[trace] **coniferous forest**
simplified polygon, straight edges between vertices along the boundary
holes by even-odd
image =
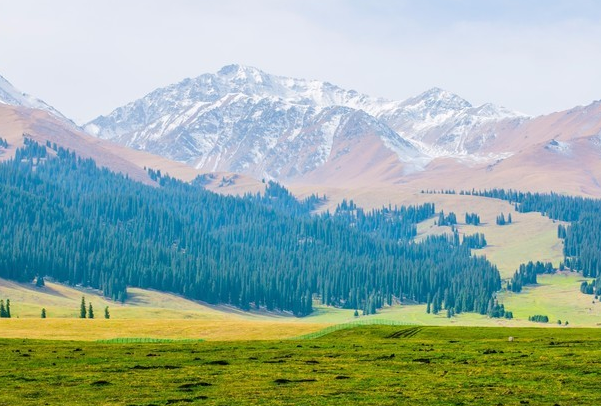
[[[205,190],[200,182],[184,183],[152,170],[149,175],[158,183],[154,187],[135,182],[123,175],[114,173],[55,145],[47,148],[29,140],[12,160],[0,164],[0,277],[26,282],[45,275],[67,284],[79,284],[102,290],[107,297],[127,301],[127,286],[157,289],[212,303],[227,303],[243,309],[259,308],[288,311],[298,316],[311,314],[314,298],[325,304],[374,313],[379,307],[396,301],[429,303],[435,312],[445,308],[452,313],[471,312],[485,313],[501,283],[497,268],[483,258],[470,256],[469,244],[460,244],[457,234],[429,237],[419,243],[412,242],[416,223],[435,214],[433,205],[387,208],[366,212],[345,201],[333,214],[314,215],[310,214],[323,199],[315,195],[300,203],[283,187],[270,182],[265,194],[240,197],[223,196]]]

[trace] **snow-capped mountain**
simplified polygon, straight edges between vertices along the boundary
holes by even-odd
[[[387,124],[400,135],[410,140],[424,153],[432,157],[451,157],[479,161],[504,157],[510,155],[512,151],[506,151],[499,153],[493,153],[489,151],[490,141],[495,139],[499,132],[497,127],[501,122],[505,125],[518,125],[529,117],[489,103],[479,106],[472,106],[469,102],[454,94],[439,88],[433,88],[417,96],[401,102],[392,102],[373,112],[376,117]]]
[[[214,74],[207,74],[156,90],[142,98],[94,120],[85,126],[86,131],[96,136],[192,165],[203,170],[240,172],[260,178],[298,179],[347,154],[360,161],[362,151],[375,151],[367,143],[379,143],[395,157],[405,173],[422,169],[432,158],[444,156],[470,157],[474,159],[497,159],[499,154],[492,154],[484,148],[488,140],[496,137],[495,127],[499,122],[522,119],[521,115],[490,105],[474,107],[460,97],[436,88],[405,101],[392,101],[370,97],[351,90],[345,90],[326,82],[290,78],[272,75],[255,68],[230,64]],[[363,141],[348,144],[349,138]],[[373,162],[374,156],[365,157]]]
[[[44,110],[61,119],[70,122],[67,118],[54,108],[43,101],[32,96],[22,92],[14,87],[11,83],[7,81],[4,77],[0,76],[0,103],[9,105],[25,107],[35,109]]]

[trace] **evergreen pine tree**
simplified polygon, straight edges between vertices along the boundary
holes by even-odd
[[[86,313],[87,315],[86,307],[85,298],[83,295],[82,298],[80,308],[80,318],[86,318]]]
[[[45,282],[43,277],[42,276],[38,276],[36,279],[36,287],[43,287],[45,286]]]
[[[10,303],[10,299],[7,299],[6,302],[6,318],[11,318]]]
[[[104,311],[104,315],[105,319],[110,319],[109,307],[107,306],[106,306]],[[357,313],[357,317],[358,315],[357,311],[356,310],[355,313]]]
[[[46,310],[45,308],[42,308],[41,313],[41,318],[45,319],[47,317]]]
[[[89,303],[88,312],[88,318],[93,319],[94,317],[93,307],[91,302]]]
[[[0,300],[0,318],[6,318],[6,310],[4,304],[4,300]]]

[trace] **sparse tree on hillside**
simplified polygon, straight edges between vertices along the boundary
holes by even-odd
[[[45,308],[42,308],[41,313],[41,318],[45,319],[47,317],[46,310]]]
[[[0,318],[6,318],[6,309],[4,304],[4,300],[0,300]]]
[[[88,318],[93,319],[94,317],[93,307],[91,302],[89,303],[88,312]]]
[[[6,302],[6,318],[11,318],[10,301],[10,299],[7,299]]]
[[[38,276],[36,279],[36,287],[43,287],[45,286],[45,282],[43,277],[42,276]]]
[[[85,298],[86,297],[82,296],[80,308],[80,318],[86,318],[87,312],[86,307]]]

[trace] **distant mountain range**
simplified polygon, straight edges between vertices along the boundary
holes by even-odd
[[[134,148],[144,150],[209,171],[230,171],[287,181],[301,179],[325,166],[343,162],[346,155],[354,157],[371,149],[373,153],[361,160],[373,161],[386,152],[395,153],[402,174],[423,170],[433,158],[449,156],[476,161],[491,161],[507,154],[481,154],[489,139],[497,136],[495,125],[502,123],[519,123],[527,117],[489,104],[476,107],[452,93],[436,88],[405,101],[393,101],[374,98],[324,82],[274,76],[255,68],[230,64],[215,74],[207,74],[156,90],[144,97],[90,122],[84,128],[91,134]]]
[[[308,184],[341,187],[360,187],[378,185],[403,185],[416,189],[513,187],[527,190],[556,191],[601,196],[601,102],[539,117],[532,117],[490,104],[475,107],[461,97],[436,87],[402,102],[371,97],[324,82],[271,75],[252,67],[229,65],[214,74],[207,74],[159,89],[85,125],[84,130],[97,138],[85,145],[103,146],[99,154],[109,152],[138,166],[174,167],[188,179],[192,173],[213,172],[239,173],[258,179],[274,179],[289,184]],[[60,113],[46,103],[20,92],[2,78],[0,82],[0,103],[19,107],[21,116],[27,115],[23,108],[44,110],[55,118],[37,116],[36,133],[43,137],[49,119],[54,133],[61,133],[60,124],[72,133],[71,140],[88,137]],[[116,148],[115,143],[129,148]],[[0,116],[0,137],[3,130]]]

